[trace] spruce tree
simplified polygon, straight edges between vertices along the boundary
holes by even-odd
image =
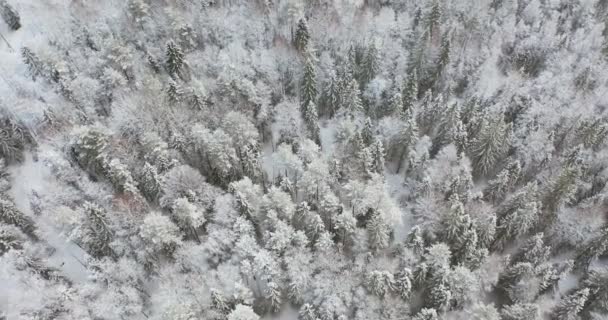
[[[303,111],[303,117],[311,137],[311,140],[315,141],[320,146],[320,129],[318,123],[318,119],[317,108],[313,101],[308,101]]]
[[[575,263],[576,269],[587,269],[593,260],[607,253],[608,253],[608,225],[599,230],[599,234],[595,237],[579,251],[576,257]]]
[[[374,43],[372,43],[369,48],[363,60],[361,75],[360,81],[360,85],[365,86],[375,77],[379,70],[379,61],[378,52],[376,47]]]
[[[43,69],[43,65],[39,58],[27,47],[22,47],[21,52],[22,58],[34,80],[39,76],[44,75]]]
[[[36,234],[36,227],[34,221],[30,217],[19,211],[12,201],[9,200],[2,197],[0,200],[0,223],[8,225],[12,225],[18,228],[25,234],[32,238],[32,239],[37,240],[38,238]]]
[[[316,72],[312,57],[308,56],[305,61],[304,67],[304,71],[301,88],[301,106],[306,107],[310,101],[311,102],[316,103],[317,90],[316,85]]]
[[[439,34],[439,30],[440,22],[442,15],[442,9],[440,4],[438,0],[434,0],[431,5],[431,7],[427,15],[426,20],[428,31],[429,38],[432,40]]]
[[[486,121],[482,127],[481,131],[472,142],[470,150],[470,157],[473,163],[474,171],[477,175],[484,175],[493,170],[495,166],[508,149],[510,142],[511,128],[511,124],[506,124],[500,117],[496,117],[490,121]]]
[[[384,174],[384,161],[385,163],[384,149],[382,141],[376,138],[372,145],[369,147],[371,152],[372,159],[372,163],[371,170],[376,173],[380,174]]]
[[[359,85],[356,79],[352,79],[347,86],[344,91],[343,96],[340,100],[342,105],[341,104],[341,109],[353,118],[356,113],[363,113],[364,110],[360,95]]]
[[[184,64],[184,55],[181,49],[172,41],[168,41],[166,48],[166,58],[165,62],[166,64],[166,68],[168,72],[172,77],[179,76]]]
[[[439,318],[435,309],[423,308],[413,317],[413,320],[438,320]]]
[[[105,211],[97,205],[93,203],[87,202],[84,206],[84,210],[86,218],[83,228],[83,245],[88,252],[90,254],[94,257],[100,258],[106,256],[114,256],[114,253],[110,245],[113,239],[113,234],[108,225]]]
[[[363,127],[361,131],[361,135],[363,142],[366,146],[370,146],[374,141],[374,127],[370,118],[368,117],[367,117],[363,125]]]
[[[329,116],[330,118],[334,116],[340,105],[340,91],[338,81],[335,76],[331,75],[333,76],[327,81],[323,87],[323,101],[324,109],[323,114]]]
[[[406,246],[412,249],[413,250],[415,254],[422,255],[424,252],[425,244],[422,231],[420,227],[418,226],[414,226],[408,235],[406,241]]]
[[[140,175],[140,180],[138,185],[141,192],[149,201],[156,202],[159,198],[162,189],[161,184],[161,180],[156,168],[156,167],[147,162],[145,162],[144,166]]]
[[[416,70],[414,68],[408,76],[407,80],[403,89],[402,95],[403,103],[402,102],[403,108],[403,112],[407,112],[411,110],[418,98],[418,82]]]
[[[19,15],[17,11],[5,0],[0,0],[0,14],[4,20],[11,29],[16,31],[17,30],[21,28],[20,16]]]
[[[366,227],[368,235],[370,249],[377,252],[388,247],[390,238],[390,227],[383,221],[382,217],[379,212],[373,212],[371,219],[367,223]]]
[[[506,243],[516,238],[524,235],[534,228],[538,222],[539,216],[540,204],[537,199],[538,195],[538,188],[536,182],[531,182],[522,188],[504,202],[499,208],[497,213],[498,219],[497,218],[496,236],[493,245],[495,249],[502,249]]]
[[[579,319],[579,314],[583,309],[590,293],[589,288],[584,288],[564,298],[559,304],[553,311],[553,315],[554,319],[559,320],[575,320]]]
[[[310,39],[309,31],[306,19],[305,18],[301,18],[298,22],[296,31],[295,36],[294,43],[297,50],[303,53],[305,52],[309,43]]]
[[[512,189],[520,178],[521,172],[521,166],[520,162],[516,160],[511,162],[493,179],[489,181],[487,186],[484,191],[484,199],[496,202],[502,201],[507,194],[512,191]]]
[[[181,99],[183,92],[180,86],[172,79],[170,79],[166,90],[167,100],[171,105],[173,105],[178,104],[181,100]]]

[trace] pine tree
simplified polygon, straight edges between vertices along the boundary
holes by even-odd
[[[407,112],[411,110],[414,106],[414,105],[418,98],[418,82],[416,70],[414,69],[408,76],[407,80],[403,89],[402,95],[403,103],[402,102],[403,108],[403,112]]]
[[[585,245],[579,253],[578,253],[575,261],[577,269],[581,269],[582,268],[587,269],[593,260],[607,253],[608,253],[608,226],[604,226],[599,232],[599,235],[593,238],[589,243]]]
[[[269,308],[274,312],[278,311],[280,309],[282,302],[283,298],[282,297],[281,289],[277,283],[272,281],[267,284],[267,287],[265,293],[265,298],[267,301]]]
[[[149,12],[150,6],[143,0],[129,0],[128,5],[128,9],[130,14],[137,23],[141,23],[149,14]]]
[[[540,316],[538,306],[533,304],[520,303],[522,304],[515,304],[504,307],[501,311],[502,320],[540,320]]]
[[[437,320],[439,319],[436,311],[437,310],[433,309],[424,308],[418,312],[413,318],[413,320]]]
[[[376,47],[374,43],[372,43],[369,48],[368,51],[363,60],[361,76],[361,85],[365,86],[375,77],[379,70],[379,61],[378,52]]]
[[[301,103],[303,107],[307,106],[309,102],[315,103],[317,94],[316,81],[316,73],[314,64],[312,59],[309,55],[305,61],[303,78],[302,80],[301,99]]]
[[[543,199],[543,204],[549,216],[551,223],[555,217],[555,213],[562,205],[571,201],[578,187],[578,183],[581,172],[580,168],[577,166],[566,166],[561,172],[556,179],[552,182]]]
[[[464,125],[461,120],[461,112],[458,104],[454,103],[443,115],[439,126],[438,133],[435,139],[432,154],[437,152],[444,146],[448,144],[454,144],[457,148],[459,152],[465,151],[468,144],[467,132]]]
[[[412,249],[416,254],[420,255],[424,253],[425,244],[424,239],[422,233],[422,231],[419,226],[414,226],[408,235],[406,241],[406,246]]]
[[[535,235],[524,244],[517,254],[514,255],[512,259],[512,264],[522,263],[520,262],[530,263],[535,266],[538,266],[543,263],[547,261],[550,255],[551,249],[550,247],[545,245],[543,238],[544,236],[541,232]]]
[[[507,194],[512,191],[512,189],[520,178],[521,172],[521,164],[518,160],[511,162],[493,179],[489,181],[487,186],[484,191],[484,198],[492,201],[497,202],[502,201]]]
[[[105,173],[105,165],[108,160],[107,157],[108,137],[101,131],[94,129],[89,129],[78,136],[76,141],[72,147],[72,154],[79,166],[93,174],[101,175]]]
[[[180,86],[172,79],[170,79],[169,82],[168,86],[166,90],[167,100],[169,103],[173,105],[178,103],[181,101],[181,97],[183,93],[183,92]]]
[[[33,53],[30,49],[26,47],[22,47],[21,52],[22,58],[24,62],[27,66],[29,71],[34,81],[37,77],[44,75],[43,68],[44,67],[38,56]]]
[[[442,9],[438,0],[434,0],[431,5],[430,10],[426,18],[426,23],[427,25],[429,38],[432,40],[439,34],[439,28],[440,22],[442,15]]]
[[[363,142],[366,146],[370,146],[374,141],[374,127],[370,118],[368,117],[367,117],[363,125],[363,127],[361,131],[361,135]]]
[[[369,240],[369,245],[371,250],[378,251],[387,248],[389,244],[390,236],[390,227],[383,220],[381,216],[378,212],[373,212],[371,219],[367,223],[366,227]]]
[[[9,27],[13,30],[17,30],[21,28],[20,16],[19,15],[17,11],[5,0],[0,0],[0,14]]]
[[[324,113],[322,114],[327,114],[330,118],[333,117],[336,112],[339,108],[340,104],[340,91],[338,86],[338,82],[335,76],[333,74],[330,79],[327,81],[323,87],[323,95]]]
[[[538,188],[536,182],[530,182],[505,201],[505,202],[499,209],[497,213],[498,220],[497,221],[496,236],[493,244],[493,248],[502,249],[506,243],[516,238],[524,235],[535,227],[537,223],[539,215],[540,205],[537,199],[538,195]]]
[[[127,194],[133,195],[137,194],[137,184],[133,178],[129,170],[126,165],[122,163],[119,159],[115,158],[110,161],[105,163],[104,168],[105,175],[117,192]]]
[[[404,108],[403,105],[403,98],[401,93],[399,89],[394,89],[389,99],[387,107],[383,108],[383,112],[379,115],[380,118],[384,116],[395,115],[401,113]]]
[[[509,124],[505,124],[503,120],[498,117],[485,123],[477,137],[472,141],[472,145],[470,149],[470,157],[473,163],[474,171],[477,175],[484,175],[490,172],[508,149],[510,143],[511,125]]]
[[[140,175],[140,180],[138,185],[141,192],[149,201],[155,202],[159,199],[162,187],[161,186],[161,179],[157,171],[156,167],[147,162],[145,162],[144,166]]]
[[[166,48],[166,68],[169,74],[173,77],[180,74],[184,64],[184,55],[182,51],[173,41],[168,41]]]
[[[404,116],[405,124],[401,129],[398,136],[397,151],[398,154],[397,173],[399,173],[401,169],[403,161],[408,158],[410,152],[418,141],[419,131],[417,123],[415,119],[411,114],[411,112],[407,112]]]
[[[307,303],[303,305],[302,306],[299,311],[298,318],[300,320],[317,320],[316,310],[315,309],[311,304]]]
[[[395,276],[394,286],[394,290],[398,293],[401,298],[406,301],[409,300],[410,296],[412,292],[412,273],[410,269],[405,268],[398,272]]]
[[[34,221],[29,217],[17,209],[12,201],[8,200],[9,199],[0,198],[0,223],[8,225],[12,225],[18,228],[25,234],[32,238],[37,241],[36,228]]]
[[[371,167],[371,171],[380,174],[384,174],[384,164],[385,160],[384,153],[384,149],[381,139],[376,138],[374,142],[370,147],[372,162]]]
[[[306,124],[312,140],[316,142],[318,146],[320,144],[320,129],[318,123],[317,108],[313,101],[309,101],[304,108],[303,117]]]
[[[554,319],[559,320],[575,320],[579,319],[579,314],[582,310],[588,298],[590,292],[589,288],[584,288],[564,298],[559,304],[553,311]]]
[[[306,19],[302,18],[298,21],[298,22],[294,41],[296,49],[303,53],[305,52],[309,43],[310,39],[309,31]]]
[[[100,207],[93,203],[88,202],[84,204],[84,210],[86,218],[84,225],[83,238],[82,237],[83,245],[90,255],[98,258],[106,256],[114,256],[114,253],[110,245],[113,239],[113,234],[108,225],[105,211]]]
[[[450,60],[450,56],[451,42],[448,33],[445,33],[442,37],[439,56],[436,62],[436,77],[435,75],[436,80],[440,79],[441,75],[444,73],[445,69],[449,64]]]
[[[359,85],[356,79],[352,79],[348,84],[343,93],[343,95],[340,100],[341,102],[341,109],[353,118],[356,113],[363,113],[364,110],[360,95]]]
[[[387,271],[381,271],[375,270],[368,273],[365,278],[365,285],[371,293],[380,297],[383,297],[393,290],[395,283],[393,275]]]

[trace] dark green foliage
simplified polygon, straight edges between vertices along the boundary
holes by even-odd
[[[4,20],[11,29],[16,31],[21,28],[21,24],[20,17],[17,11],[5,0],[0,0],[0,14]]]
[[[37,240],[38,238],[36,234],[36,227],[34,221],[29,217],[17,209],[12,201],[0,197],[0,222],[5,224],[12,225],[18,228],[25,234],[32,238],[32,239]]]

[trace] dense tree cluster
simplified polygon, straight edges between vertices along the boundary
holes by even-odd
[[[0,53],[3,63],[0,95],[0,319],[190,319],[230,320],[287,319],[314,320],[376,319],[453,320],[599,320],[608,318],[608,125],[605,69],[608,65],[608,2],[603,0],[362,1],[230,0],[152,1],[74,1],[68,5],[49,0],[0,0],[0,15],[8,27],[0,30],[8,49]]]

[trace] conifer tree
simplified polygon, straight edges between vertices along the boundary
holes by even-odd
[[[436,62],[436,80],[440,79],[441,76],[444,72],[450,61],[450,50],[451,42],[448,33],[445,33],[442,37],[439,56]]]
[[[418,226],[414,226],[408,235],[406,241],[406,246],[412,249],[416,254],[420,255],[424,253],[425,244],[424,241],[421,228]]]
[[[484,198],[491,201],[498,202],[504,199],[504,198],[512,189],[520,178],[521,172],[521,165],[518,160],[511,162],[493,179],[489,181],[487,186],[484,191]]]
[[[566,166],[550,185],[543,199],[543,204],[551,221],[553,221],[555,211],[562,205],[571,201],[576,192],[581,171],[578,166]]]
[[[389,244],[390,236],[390,228],[383,220],[381,216],[378,212],[373,212],[371,219],[367,223],[366,227],[368,235],[369,241],[369,245],[372,250],[377,251],[387,248]]]
[[[28,47],[22,47],[21,52],[22,58],[34,80],[39,76],[44,75],[43,68],[44,67],[38,56],[31,51]]]
[[[369,48],[363,60],[361,75],[361,81],[360,85],[365,86],[374,78],[379,70],[379,61],[378,52],[376,47],[374,43],[372,43]]]
[[[299,311],[298,318],[300,320],[314,320],[318,319],[317,316],[315,308],[311,305],[311,304],[307,303],[303,305],[302,306]]]
[[[427,15],[426,20],[428,31],[429,38],[432,40],[439,34],[439,30],[440,20],[442,16],[442,9],[440,4],[438,0],[434,0],[431,5],[431,7]]]
[[[590,292],[589,288],[584,288],[564,298],[559,304],[553,311],[554,319],[559,320],[575,320],[579,319],[579,313],[582,311],[587,300]]]
[[[145,163],[140,176],[140,182],[138,185],[141,192],[149,201],[155,202],[159,199],[162,187],[161,186],[161,180],[156,167],[147,162]]]
[[[384,148],[381,140],[377,138],[370,147],[372,162],[371,167],[371,171],[379,174],[383,174],[384,170],[384,163],[385,159],[384,152]]]
[[[433,309],[424,308],[418,312],[413,318],[413,320],[437,320],[439,319],[436,311],[437,310]]]
[[[363,142],[366,146],[370,146],[374,141],[374,127],[370,118],[368,117],[367,117],[363,125],[363,127],[361,131],[361,135]]]
[[[301,92],[301,103],[303,107],[307,106],[309,102],[316,103],[317,90],[316,85],[316,73],[314,64],[312,58],[309,56],[306,57],[304,68],[304,72],[302,81]]]
[[[173,105],[178,103],[181,101],[181,97],[183,93],[183,92],[180,86],[172,79],[170,79],[166,90],[167,100],[169,103]]]
[[[484,175],[491,171],[507,150],[510,144],[511,124],[505,124],[503,120],[497,117],[492,120],[486,122],[482,127],[481,131],[473,141],[470,150],[470,157],[473,162],[474,172],[478,175]]]
[[[166,58],[165,62],[166,64],[166,68],[169,74],[173,77],[178,76],[180,73],[184,64],[184,55],[182,51],[173,41],[168,41],[166,48]]]
[[[309,31],[306,19],[305,18],[301,18],[298,22],[296,31],[295,36],[294,42],[296,49],[303,53],[305,52],[309,43],[310,39]]]
[[[318,123],[317,108],[313,101],[309,101],[305,106],[303,116],[312,140],[316,142],[318,146],[320,144],[320,129]]]
[[[113,239],[113,234],[108,225],[105,211],[100,207],[93,203],[87,202],[84,206],[84,210],[86,218],[85,219],[82,241],[84,246],[91,255],[95,257],[114,256],[114,253],[110,245]]]
[[[12,201],[4,198],[0,198],[0,223],[8,225],[12,225],[18,228],[25,234],[32,238],[37,241],[36,228],[34,221],[29,217],[17,209]]]
[[[340,91],[338,81],[335,75],[332,75],[330,79],[327,81],[323,87],[323,98],[324,110],[323,114],[328,116],[332,118],[340,106]]]
[[[599,235],[591,239],[591,241],[583,247],[581,251],[577,254],[575,262],[575,266],[579,269],[583,268],[587,269],[593,260],[607,253],[608,253],[608,225],[599,230]]]
[[[398,293],[401,298],[406,301],[410,298],[412,290],[412,274],[411,270],[407,268],[403,268],[402,270],[398,272],[395,276],[394,286],[394,290]]]
[[[414,68],[409,75],[405,84],[403,88],[402,96],[403,102],[403,112],[407,112],[413,109],[414,104],[418,99],[418,83],[417,74]]]
[[[538,195],[538,188],[536,182],[530,182],[505,201],[505,202],[499,209],[497,213],[497,222],[496,235],[493,247],[501,250],[507,242],[515,238],[523,235],[532,230],[538,220],[540,205],[537,199]]]
[[[540,316],[538,306],[534,304],[521,303],[519,304],[515,304],[504,307],[501,311],[502,320],[540,320]]]
[[[404,109],[403,104],[403,98],[401,93],[399,89],[394,89],[389,99],[387,107],[383,108],[383,112],[379,115],[379,117],[391,115],[395,115],[399,114],[404,111],[402,110]]]
[[[13,30],[17,30],[21,28],[20,16],[19,15],[17,11],[5,0],[0,0],[0,14],[9,27]]]
[[[363,113],[364,110],[360,95],[359,85],[356,79],[352,79],[347,85],[344,89],[340,99],[341,104],[340,109],[348,115],[352,117],[358,113]]]
[[[403,115],[404,117],[405,125],[401,129],[398,136],[397,151],[398,154],[397,173],[399,173],[403,163],[405,159],[407,159],[410,152],[418,141],[419,131],[417,123],[411,112],[408,112]]]

